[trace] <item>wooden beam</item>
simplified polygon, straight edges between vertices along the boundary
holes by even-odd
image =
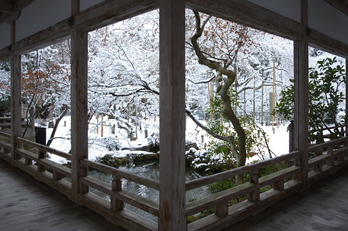
[[[187,7],[218,17],[235,22],[255,28],[264,31],[293,40],[296,39],[300,39],[305,31],[305,29],[303,25],[293,20],[257,5],[248,1],[242,0],[186,0]]]
[[[247,1],[243,0],[186,0],[187,4],[187,7],[218,17],[245,25],[292,40],[299,40],[304,36],[308,35],[309,42],[313,45],[329,52],[337,54],[346,58],[348,54],[348,44],[345,44],[334,39],[317,31],[307,27],[300,23],[278,14],[269,10]]]
[[[9,18],[14,18],[20,14],[20,11],[30,4],[36,0],[17,0],[15,1],[10,2],[11,6],[11,11],[4,11],[4,13],[2,14],[0,14],[0,25],[6,21],[8,21]],[[3,1],[0,1],[0,4],[3,4]],[[1,9],[0,11],[1,13]],[[10,21],[12,21],[11,19]],[[14,14],[16,15],[13,15]]]
[[[158,225],[158,230],[163,230],[172,231],[179,230],[183,231],[187,229],[186,225],[185,206],[185,196],[186,192],[185,187],[185,128],[186,124],[185,107],[185,0],[161,0],[160,3],[160,154],[160,211]]]
[[[96,29],[102,27],[121,21],[158,8],[158,0],[119,0],[117,1],[109,1],[103,2],[84,11],[77,15],[74,19],[75,24],[85,31],[91,31]]]
[[[12,4],[9,0],[4,0],[0,1],[0,12],[7,13],[12,13],[14,8]]]
[[[348,0],[324,0],[328,3],[346,15],[348,15]]]
[[[66,39],[70,36],[70,30],[72,26],[78,26],[80,30],[85,32],[120,21],[157,8],[158,4],[156,0],[132,0],[131,3],[126,0],[121,0],[119,1],[105,1],[82,12],[77,13],[77,14],[69,19],[64,20],[50,27],[39,32],[20,41],[15,44],[14,51],[18,54],[23,54],[49,45]]]
[[[330,37],[315,30],[311,29],[310,28],[307,32],[308,41],[310,44],[312,46],[336,55],[348,58],[348,45],[338,41]]]
[[[10,47],[6,47],[8,48],[1,49],[0,52],[0,62],[7,60],[11,59],[10,58]]]

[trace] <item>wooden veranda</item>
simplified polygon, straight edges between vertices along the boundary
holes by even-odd
[[[11,62],[11,135],[0,131],[0,158],[30,175],[66,196],[77,204],[82,205],[100,214],[108,220],[129,230],[220,230],[259,212],[292,195],[306,189],[316,182],[337,172],[344,176],[339,170],[348,167],[348,136],[346,136],[323,144],[308,146],[308,45],[317,47],[346,58],[348,57],[348,7],[344,0],[284,0],[280,1],[232,0],[67,0],[58,1],[38,0],[0,0],[0,61],[6,60]],[[185,182],[185,8],[193,9],[228,20],[233,21],[293,40],[294,46],[295,110],[293,152],[266,161],[188,182]],[[88,32],[93,30],[159,8],[160,16],[160,137],[161,143],[160,178],[158,182],[93,162],[88,159],[88,107],[87,103],[88,49]],[[65,153],[21,138],[21,55],[68,38],[71,40],[71,153]],[[250,174],[250,182],[238,186],[199,200],[187,203],[185,199],[186,192],[192,189],[235,176],[241,174]],[[125,179],[159,191],[159,201],[152,201],[123,189],[121,181]],[[157,217],[159,221],[151,221],[126,209],[124,204],[129,204]],[[259,177],[259,170],[270,165],[286,163],[287,168]],[[187,224],[187,217],[210,208],[216,209],[214,214]],[[58,155],[71,161],[71,167],[62,166],[47,159],[43,153]],[[112,183],[99,180],[89,174],[89,169],[94,169],[113,175]],[[108,199],[100,197],[90,191],[94,188],[108,195]],[[230,206],[230,201],[245,195],[247,199]],[[10,191],[1,189],[2,197],[10,199]],[[10,219],[17,218],[14,210]],[[8,182],[1,182],[1,187],[6,186]],[[12,208],[20,210],[21,206]]]

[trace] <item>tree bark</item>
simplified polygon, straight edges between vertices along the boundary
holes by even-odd
[[[194,14],[196,19],[196,32],[191,38],[191,42],[196,54],[198,58],[199,63],[217,71],[221,75],[220,84],[217,91],[223,103],[223,113],[232,124],[236,131],[238,135],[238,149],[235,145],[233,136],[226,137],[222,137],[218,135],[213,135],[214,137],[224,141],[228,141],[230,145],[232,153],[236,157],[237,161],[237,167],[244,166],[246,162],[246,136],[245,132],[233,110],[231,105],[231,101],[230,97],[228,93],[231,86],[236,80],[236,71],[228,70],[226,66],[222,66],[219,62],[206,58],[200,47],[197,40],[201,37],[204,30],[204,27],[209,19],[205,21],[201,24],[200,16],[198,12],[194,10]],[[241,184],[245,182],[242,174],[236,177],[237,184]],[[228,77],[225,79],[222,77],[224,76]]]

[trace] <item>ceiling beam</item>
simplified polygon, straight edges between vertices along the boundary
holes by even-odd
[[[311,45],[317,47],[344,57],[348,57],[348,45],[338,41],[311,28],[308,28],[300,23],[283,16],[245,0],[186,0],[187,6],[192,9],[218,17],[241,24],[248,26],[282,37],[293,40],[300,40],[307,36]],[[335,0],[338,1],[348,1],[348,0]]]
[[[5,13],[11,13],[13,12],[13,8],[14,8],[12,4],[9,0],[4,0],[0,1],[0,12]]]
[[[60,41],[66,39],[70,36],[70,31],[72,26],[78,26],[81,30],[85,32],[93,30],[137,15],[156,9],[158,6],[157,0],[119,0],[117,1],[105,1],[79,13],[74,17],[62,21],[52,26],[15,43],[13,49],[17,55],[26,53],[33,50],[41,48]]]
[[[348,15],[348,0],[324,0],[328,3],[346,15]]]
[[[286,38],[295,40],[300,39],[305,31],[305,26],[293,20],[257,5],[248,1],[242,0],[186,0],[187,7],[211,15],[244,25],[254,28]]]

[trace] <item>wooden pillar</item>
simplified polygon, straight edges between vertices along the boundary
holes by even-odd
[[[79,163],[83,158],[88,158],[88,115],[87,86],[87,75],[88,69],[87,65],[88,59],[88,36],[87,32],[83,32],[77,27],[72,27],[71,34],[71,79],[71,148],[72,188],[72,197],[75,202],[78,202],[78,195],[88,192],[88,187],[81,183],[81,178],[87,175],[88,169]],[[73,16],[78,10],[78,1],[73,1]]]
[[[300,151],[301,153],[300,163],[299,164],[302,170],[301,173],[301,180],[304,186],[306,186],[308,179],[308,131],[309,127],[308,118],[309,103],[308,88],[308,40],[305,34],[302,40],[294,41],[294,77],[295,97],[294,120],[294,149]],[[301,0],[302,11],[302,24],[306,26],[308,25],[308,0]]]
[[[16,150],[18,146],[17,137],[21,137],[22,133],[21,124],[21,56],[15,55],[12,49],[10,58],[11,66],[11,135],[12,133],[11,140],[11,144],[12,148],[11,153],[11,157],[13,161],[21,157],[16,154]],[[11,25],[11,38],[12,48],[15,42],[16,26],[16,22],[12,20]]]
[[[185,125],[186,120],[185,111],[185,0],[160,0],[160,154],[160,209],[158,225],[158,230],[178,230],[182,231],[186,230],[185,201]]]

